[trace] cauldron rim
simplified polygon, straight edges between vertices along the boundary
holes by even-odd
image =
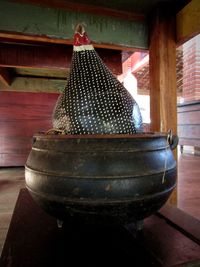
[[[81,134],[83,135],[77,134],[72,135],[64,134],[54,134],[38,133],[34,134],[33,138],[46,139],[141,139],[149,139],[162,137],[166,137],[167,135],[167,133],[161,132],[141,132],[143,133],[131,134]]]

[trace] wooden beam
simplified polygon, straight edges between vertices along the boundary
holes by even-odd
[[[12,79],[10,74],[8,70],[8,69],[0,67],[0,81],[6,86],[7,86],[11,85],[12,81]]]
[[[152,14],[150,21],[150,34],[149,57],[150,88],[150,105],[151,127],[151,131],[167,132],[170,128],[175,135],[177,132],[177,101],[176,78],[176,52],[175,29],[175,17],[172,13],[168,5],[163,4],[163,5],[158,6]],[[171,199],[171,203],[177,203],[176,191]],[[176,159],[176,151],[174,154]]]
[[[0,37],[7,35],[7,37],[12,34],[30,38],[38,38],[45,41],[51,41],[51,38],[63,42],[72,44],[72,40],[74,32],[74,28],[77,23],[84,23],[87,27],[88,34],[94,43],[102,47],[118,48],[131,48],[146,49],[148,48],[147,44],[148,36],[147,24],[145,21],[131,20],[125,20],[120,18],[104,16],[103,14],[92,14],[75,11],[70,11],[62,9],[46,7],[35,5],[12,2],[2,0],[0,3]]]
[[[132,10],[127,11],[125,11],[118,9],[108,8],[101,6],[89,5],[91,4],[78,3],[66,0],[50,0],[52,1],[46,0],[17,0],[17,2],[26,3],[47,7],[57,8],[66,10],[75,11],[92,14],[101,15],[103,14],[105,16],[114,17],[122,19],[137,21],[144,21],[145,19],[145,15],[140,13],[140,14],[133,13],[132,11],[135,8],[131,7]]]
[[[5,67],[16,67],[35,68],[58,69],[65,69],[70,68],[71,64],[71,59],[73,50],[72,46],[66,45],[56,45],[52,46],[32,45],[8,44],[0,43],[0,66]],[[117,50],[96,49],[97,52],[102,59],[111,71],[113,73],[116,75],[122,74],[121,51]]]
[[[36,46],[32,45],[14,44],[0,43],[0,66],[9,67],[21,67],[36,68],[59,69],[65,69],[69,67],[71,62],[72,52],[72,46]]]
[[[177,43],[180,44],[181,44],[186,41],[198,34],[200,33],[200,1],[198,0],[192,0],[189,4],[185,6],[182,10],[177,13],[176,18],[176,25],[177,39]]]
[[[157,9],[151,22],[151,30],[149,52],[149,61],[150,83],[151,111],[151,126],[153,131],[167,131],[171,128],[175,134],[177,131],[177,117],[176,80],[176,54],[175,31],[175,19],[173,15],[171,15],[170,10],[167,10],[167,6],[163,5]]]
[[[9,87],[0,85],[0,91],[7,91],[26,92],[34,92],[53,93],[59,93],[63,92],[67,82],[67,78],[64,80],[41,78],[35,78],[21,77],[17,77],[19,78],[15,78],[11,85]]]
[[[158,215],[164,219],[171,225],[172,225],[181,232],[187,236],[192,240],[196,242],[196,243],[200,245],[200,220],[199,220],[196,218],[187,213],[182,210],[171,205],[165,205],[158,211]]]
[[[58,94],[39,93],[21,92],[9,92],[11,91],[3,92],[0,89],[0,159],[0,167],[17,166],[24,166],[25,163],[30,152],[33,134],[37,133],[40,131],[46,131],[52,127],[52,115],[54,107],[58,98]]]

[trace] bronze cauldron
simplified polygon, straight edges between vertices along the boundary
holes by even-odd
[[[169,145],[167,134],[159,133],[142,133],[133,135],[51,135],[39,134],[34,136],[33,145],[25,167],[25,176],[27,188],[35,201],[48,213],[60,220],[75,221],[80,221],[81,223],[110,224],[125,224],[142,220],[157,211],[166,202],[170,195],[176,184],[176,162],[174,159],[172,151],[177,145],[178,140],[177,136],[173,136]]]

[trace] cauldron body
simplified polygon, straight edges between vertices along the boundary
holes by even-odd
[[[27,160],[25,168],[25,173],[26,185],[33,198],[45,211],[60,220],[85,223],[106,224],[125,224],[141,220],[157,211],[166,202],[170,195],[176,184],[176,165],[171,148],[167,141],[167,135],[159,133],[145,133],[147,134],[125,135],[105,135],[89,136],[82,135],[76,136],[39,134],[34,136],[32,149]]]

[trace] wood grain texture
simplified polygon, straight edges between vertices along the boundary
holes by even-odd
[[[32,135],[40,131],[45,131],[52,127],[51,122],[51,118],[54,106],[59,95],[55,93],[47,94],[49,93],[44,93],[0,92],[0,145],[1,149],[0,154],[0,167],[7,166],[24,166],[26,160],[31,148],[32,142]]]
[[[51,45],[29,45],[6,43],[0,43],[0,66],[5,67],[19,67],[34,68],[66,70],[66,69],[71,67],[71,60],[73,51],[73,47],[70,45],[55,45],[57,44]],[[117,50],[105,49],[98,49],[97,47],[96,51],[104,62],[112,72],[116,75],[120,75],[122,72],[122,60],[121,51]]]
[[[12,79],[10,74],[8,70],[8,69],[0,67],[0,80],[5,86],[9,86],[12,82]]]
[[[176,100],[177,102],[176,83],[176,55],[175,32],[175,18],[170,12],[169,7],[163,4],[158,7],[155,11],[151,20],[151,33],[150,37],[149,58],[150,86],[150,95],[151,131],[167,131],[171,128],[175,134],[177,131],[177,107]]]
[[[192,240],[162,219],[155,215],[151,216],[144,221],[144,228],[141,234],[136,237],[136,233],[129,224],[126,228],[121,226],[115,227],[100,227],[98,228],[94,225],[84,226],[77,223],[71,225],[66,221],[61,229],[57,228],[56,219],[47,214],[35,203],[26,189],[21,189],[20,193],[15,207],[0,261],[1,267],[12,267],[27,266],[31,267],[56,266],[69,266],[72,261],[74,266],[105,266],[105,262],[110,266],[130,266],[130,261],[133,266],[164,267],[173,267],[178,265],[187,266],[195,266],[191,263],[200,260],[200,246]]]
[[[39,92],[54,93],[58,93],[63,92],[67,82],[67,79],[63,79],[45,78],[32,77],[34,78],[28,77],[16,77],[10,86],[5,86],[0,84],[0,91],[8,91],[27,92]]]
[[[179,178],[178,187],[178,207],[186,212],[200,220],[200,166],[200,156],[196,156],[191,154],[183,153],[184,154],[180,154],[179,158],[178,171],[180,179]]]
[[[77,11],[70,11],[62,9],[34,5],[14,2],[10,2],[2,0],[0,3],[0,32],[5,33],[23,34],[24,36],[40,37],[40,40],[48,38],[53,38],[59,40],[64,40],[64,41],[72,44],[73,40],[74,28],[76,24],[81,22],[87,25],[88,33],[91,39],[97,44],[108,46],[111,48],[116,46],[121,47],[131,47],[143,49],[147,49],[147,40],[148,36],[147,23],[144,21],[139,21],[127,20],[119,18],[106,16],[102,14],[90,14]]]
[[[151,131],[167,132],[170,128],[175,135],[177,132],[177,111],[176,68],[176,53],[175,30],[175,16],[171,12],[169,6],[164,3],[159,5],[151,15],[153,16],[149,19],[150,25],[150,34],[149,57],[150,88],[150,107],[151,127]],[[170,200],[171,203],[176,203],[177,200],[176,191],[175,189]],[[177,158],[176,149],[174,153],[175,158]]]
[[[179,144],[183,146],[185,145],[192,146],[200,147],[200,101],[193,101],[195,102],[190,102],[178,105],[178,128]]]
[[[117,9],[114,7],[110,7],[102,6],[86,3],[78,1],[78,4],[76,1],[56,0],[55,1],[43,0],[42,2],[39,0],[18,0],[18,2],[26,3],[30,3],[36,5],[44,6],[48,7],[59,8],[66,10],[77,11],[84,13],[94,14],[107,16],[131,20],[138,20],[140,21],[145,20],[145,15],[140,12],[135,13],[133,12],[134,8],[131,5],[131,9],[133,9],[133,10],[122,10],[119,6]],[[116,3],[120,1],[115,1],[115,5]],[[101,3],[103,4],[107,3],[105,2],[106,3]]]
[[[198,244],[200,245],[200,221],[192,216],[186,213],[182,210],[172,205],[165,205],[160,209],[158,214],[162,217],[165,218],[167,218],[167,221],[175,226],[183,233],[194,241]]]
[[[177,13],[176,18],[176,26],[177,38],[177,42],[179,45],[188,40],[196,35],[200,33],[200,1],[198,0],[192,0],[181,10]]]

